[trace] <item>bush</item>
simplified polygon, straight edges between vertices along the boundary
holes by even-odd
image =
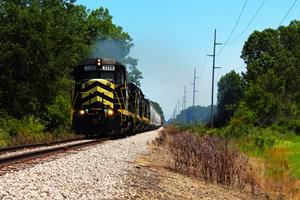
[[[56,132],[61,131],[67,127],[70,126],[70,114],[71,106],[69,98],[65,97],[61,95],[58,95],[55,99],[55,100],[52,104],[47,106],[47,111],[45,117],[47,126],[47,130]]]
[[[167,127],[160,135],[160,144],[166,144],[173,158],[174,162],[170,167],[181,173],[187,174],[207,181],[214,182],[228,186],[234,186],[243,187],[247,178],[246,169],[248,160],[246,156],[233,149],[230,148],[226,140],[220,137],[213,135],[199,136],[190,133],[186,131],[182,132],[178,132],[174,127]]]
[[[298,119],[294,119],[292,120],[284,121],[279,123],[279,125],[285,128],[290,131],[294,131],[297,135],[300,135],[300,120]]]
[[[228,138],[235,138],[244,136],[250,134],[253,129],[253,126],[249,124],[242,124],[244,125],[236,126],[232,126],[230,125],[223,128],[217,130],[218,135]]]
[[[10,141],[10,137],[8,133],[2,129],[0,127],[0,147],[6,147],[8,146]]]
[[[194,123],[190,124],[185,124],[178,126],[178,131],[182,132],[184,131],[188,131],[192,133],[194,133],[198,135],[202,135],[206,134],[208,130],[205,126],[204,124],[198,123]]]
[[[64,130],[60,130],[56,129],[56,132],[47,132],[46,124],[42,120],[31,115],[29,115],[21,119],[16,119],[10,116],[5,112],[0,110],[0,147],[13,146],[26,144],[50,142],[56,140],[75,138],[79,138],[71,132]],[[58,114],[57,116],[59,120],[60,119]],[[62,122],[65,123],[66,121]],[[51,112],[54,113],[56,112]]]
[[[31,143],[42,142],[47,137],[45,133],[44,132],[45,128],[43,124],[41,123],[39,119],[37,119],[32,116],[28,116],[18,121],[18,126],[17,133],[12,136],[10,145],[19,145]]]
[[[0,127],[4,132],[10,136],[16,136],[18,133],[21,126],[22,126],[19,120],[15,119],[8,115],[5,111],[1,110],[0,113]]]

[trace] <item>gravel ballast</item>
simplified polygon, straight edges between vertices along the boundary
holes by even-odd
[[[126,138],[107,142],[94,146],[85,148],[75,153],[65,154],[60,155],[57,159],[51,160],[27,168],[19,171],[10,172],[0,176],[0,199],[117,199],[125,195],[123,190],[127,179],[127,175],[134,170],[134,164],[132,163],[138,156],[149,152],[147,142],[153,140],[157,135],[159,131],[151,131]]]

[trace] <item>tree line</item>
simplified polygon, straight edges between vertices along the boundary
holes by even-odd
[[[209,123],[211,116],[211,106],[202,106],[198,105],[193,107],[194,106],[189,107],[186,109],[181,110],[181,112],[177,114],[175,118],[168,121],[168,123],[179,123],[188,124],[197,122],[204,123]],[[216,106],[214,106],[214,114],[216,114]]]
[[[266,29],[262,31],[254,31],[249,37],[245,43],[243,48],[241,57],[244,61],[246,65],[246,71],[240,75],[233,71],[223,75],[218,83],[218,100],[216,120],[218,126],[231,125],[251,124],[264,127],[273,125],[277,125],[299,133],[300,127],[300,114],[299,110],[300,102],[300,21],[294,20],[287,26],[281,26],[277,29]]]

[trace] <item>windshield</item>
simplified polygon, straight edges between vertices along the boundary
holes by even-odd
[[[99,78],[98,72],[86,72],[84,75],[83,79],[89,79],[87,80],[92,79]]]
[[[115,78],[114,74],[115,75],[113,72],[100,72],[100,78],[103,79],[108,80],[112,82],[114,82]]]

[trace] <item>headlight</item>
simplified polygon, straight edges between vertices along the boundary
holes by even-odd
[[[85,113],[85,111],[81,109],[80,111],[79,109],[79,114],[82,115],[86,114]]]
[[[99,66],[101,65],[101,60],[102,59],[98,58],[96,63],[98,67]]]
[[[114,112],[112,109],[108,109],[107,112],[108,115],[111,116],[115,113]]]

